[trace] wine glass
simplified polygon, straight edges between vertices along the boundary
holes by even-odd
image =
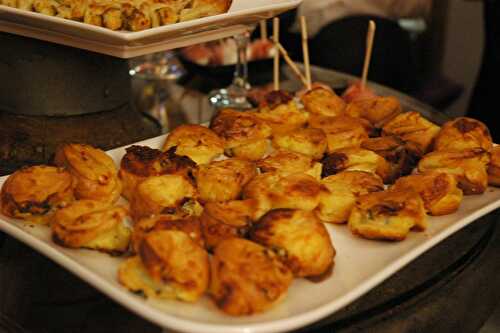
[[[172,110],[173,106],[169,102],[170,91],[171,85],[185,74],[185,70],[179,60],[178,60],[174,51],[165,51],[134,58],[130,60],[129,73],[133,78],[140,81],[140,86],[138,95],[135,101],[136,106],[142,111],[151,116],[158,121],[162,132],[164,133],[169,131],[174,122],[172,118],[173,114]]]
[[[251,85],[248,82],[248,67],[247,50],[250,38],[250,33],[248,31],[234,36],[237,52],[237,60],[232,84],[229,87],[215,90],[209,93],[208,97],[211,105],[216,109],[227,108],[231,108],[241,110],[252,108],[252,104],[248,100],[247,95]]]

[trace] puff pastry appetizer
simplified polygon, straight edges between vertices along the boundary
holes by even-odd
[[[321,87],[314,87],[314,88],[302,95],[301,98],[302,103],[307,111],[311,113],[326,116],[337,116],[343,113],[346,107],[346,104],[343,99],[335,94],[332,90]]]
[[[267,140],[271,135],[271,128],[263,121],[250,112],[244,112],[228,109],[224,109],[219,112],[212,120],[209,127],[218,135],[225,140],[225,150],[227,155],[250,160],[257,160],[261,158],[267,153],[269,145]]]
[[[207,289],[209,281],[209,260],[207,252],[193,241],[185,232],[174,230],[161,230],[148,233],[140,244],[138,254],[122,262],[118,271],[118,281],[132,292],[141,293],[147,297],[169,299],[175,299],[188,302],[195,302],[202,296]]]
[[[224,141],[214,132],[208,128],[200,125],[193,125],[189,124],[176,127],[168,136],[163,146],[163,150],[166,151],[173,147],[177,147],[176,154],[189,157],[192,160],[198,164],[206,164],[224,153]]]
[[[424,156],[420,161],[418,165],[418,170],[422,172],[434,170],[444,172],[452,175],[456,178],[459,187],[465,195],[480,194],[486,190],[488,183],[488,177],[487,168],[490,158],[488,153],[482,149],[477,148],[461,151],[435,151]]]
[[[490,162],[488,166],[487,173],[488,171],[488,183],[493,186],[500,186],[500,146],[496,146],[490,151],[491,157]]]
[[[134,221],[138,221],[142,218],[149,217],[153,215],[170,215],[176,218],[182,218],[188,216],[196,216],[201,214],[202,209],[201,205],[197,202],[198,194],[196,188],[184,177],[180,175],[163,175],[149,177],[138,185],[132,196],[130,203],[131,216],[133,217]]]
[[[377,97],[360,99],[350,102],[347,106],[345,112],[348,115],[354,117],[360,117],[370,121],[371,124],[377,128],[381,128],[390,120],[402,112],[402,107],[398,99],[392,96],[386,96],[382,97]]]
[[[279,174],[285,176],[296,173],[305,173],[319,180],[321,178],[322,164],[314,161],[312,157],[291,151],[278,149],[273,152],[262,160],[257,161],[257,166],[262,173],[270,172]]]
[[[65,247],[74,248],[81,248],[92,249],[113,254],[121,254],[126,252],[129,246],[131,231],[124,223],[128,213],[127,209],[121,206],[112,207],[105,203],[92,200],[80,200],[72,203],[56,212],[53,217],[51,225],[52,231],[52,238],[55,243]]]
[[[235,158],[231,158],[226,160],[216,161],[206,165],[200,165],[198,170],[195,175],[197,183],[200,199],[205,202],[216,201],[225,201],[234,200],[239,197],[243,187],[257,174],[256,167],[253,162]]]
[[[283,209],[277,209],[269,212],[260,219],[251,230],[250,235],[250,239],[273,250],[278,256],[290,269],[295,277],[320,277],[329,273],[333,267],[334,263],[335,250],[328,233],[325,227],[312,212],[299,210]]]
[[[344,171],[337,174],[322,179],[321,183],[329,190],[322,192],[318,206],[314,211],[321,221],[325,222],[338,224],[347,222],[351,212],[356,202],[356,198],[361,195],[384,190],[384,186],[381,178],[374,173],[361,171]]]
[[[230,315],[236,316],[249,315],[265,311],[286,297],[288,288],[292,281],[293,275],[289,269],[282,263],[273,251],[248,240],[237,238],[232,238],[221,242],[215,249],[211,262],[211,276],[209,292],[218,308]]]
[[[322,130],[313,128],[304,128],[281,134],[276,134],[273,136],[272,143],[275,148],[280,149],[288,150],[310,156],[314,159],[321,159],[324,154],[327,147],[327,141],[326,136]]]
[[[399,115],[386,124],[382,129],[382,134],[385,136],[390,135],[397,136],[406,142],[407,147],[415,156],[421,156],[428,152],[432,146],[434,140],[440,130],[440,127],[427,120],[420,113],[412,111],[414,112],[407,112]]]
[[[434,171],[430,171],[425,173],[412,175],[400,178],[399,178],[391,188],[404,191],[410,189],[415,190],[421,197],[428,214],[436,216],[450,214],[456,211],[459,207],[464,193],[458,188],[456,179],[451,175],[446,173]]]
[[[75,193],[76,199],[87,199],[105,201],[112,203],[118,200],[121,194],[122,189],[122,185],[118,177],[118,171],[111,157],[101,150],[85,144],[65,144],[57,148],[54,159],[54,163],[58,166],[64,167],[72,174],[76,181]]]
[[[487,151],[492,148],[492,139],[489,131],[485,124],[477,120],[466,117],[459,117],[444,124],[441,130],[436,137],[434,145],[434,150],[463,150],[477,148],[481,148]]]
[[[20,169],[8,177],[2,187],[0,195],[1,205],[1,210],[4,215],[14,218],[25,219],[33,222],[45,224],[49,222],[50,215],[57,209],[65,206],[74,200],[74,180],[71,174],[64,169],[51,166],[39,165]]]
[[[259,110],[254,114],[264,121],[272,128],[272,135],[286,133],[305,126],[309,117],[309,113],[299,108],[299,107],[293,98],[289,93],[279,90],[281,91],[272,91],[265,96],[264,101],[259,106]]]
[[[351,212],[348,223],[349,229],[355,234],[368,239],[375,239],[399,241],[405,239],[411,228],[424,231],[427,227],[427,222],[424,205],[420,196],[413,190],[398,191],[394,190],[370,193],[359,197],[356,205]]]
[[[193,181],[193,174],[196,167],[195,163],[189,158],[185,156],[180,156],[176,154],[176,147],[171,148],[165,152],[145,146],[138,146],[134,145],[126,149],[126,153],[123,157],[120,164],[120,169],[118,174],[123,186],[122,194],[126,199],[131,200],[133,193],[139,183],[152,176],[157,176],[165,174],[177,174],[183,176],[189,181]]]

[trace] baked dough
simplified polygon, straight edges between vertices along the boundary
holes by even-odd
[[[488,151],[493,147],[492,139],[489,131],[486,125],[478,120],[466,117],[459,117],[444,124],[435,139],[435,150],[463,150],[477,148],[481,148]]]

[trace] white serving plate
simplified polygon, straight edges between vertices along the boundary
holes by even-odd
[[[191,333],[252,333],[283,332],[302,327],[330,315],[358,298],[395,273],[414,259],[455,232],[479,218],[500,207],[500,189],[490,188],[482,195],[466,196],[457,213],[440,217],[429,217],[430,227],[426,232],[413,232],[402,242],[385,242],[365,240],[352,235],[346,226],[336,225],[326,225],[337,252],[333,274],[321,283],[314,283],[304,279],[295,279],[284,302],[265,313],[246,317],[231,317],[218,310],[206,296],[195,304],[188,304],[177,301],[147,300],[129,292],[118,283],[116,277],[118,265],[123,259],[112,257],[106,254],[87,250],[72,250],[61,247],[52,242],[49,228],[6,218],[0,215],[0,230],[23,242],[67,269],[128,309],[164,328]],[[156,148],[162,147],[165,135],[137,143]],[[125,152],[124,147],[109,151],[117,164]],[[4,183],[6,177],[1,177],[0,186]]]
[[[249,26],[256,25],[260,20],[268,19],[298,6],[302,0],[233,0],[231,7],[227,13],[145,30],[137,32],[116,31],[79,22],[41,14],[0,5],[0,31],[6,32],[101,53],[123,58],[128,58],[161,51],[182,47],[189,45],[232,36],[247,30]]]

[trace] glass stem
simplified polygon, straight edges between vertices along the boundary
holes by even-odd
[[[237,61],[233,81],[233,85],[241,89],[248,90],[250,87],[248,81],[248,67],[247,50],[250,36],[249,32],[245,32],[234,37],[236,43],[237,49]]]

